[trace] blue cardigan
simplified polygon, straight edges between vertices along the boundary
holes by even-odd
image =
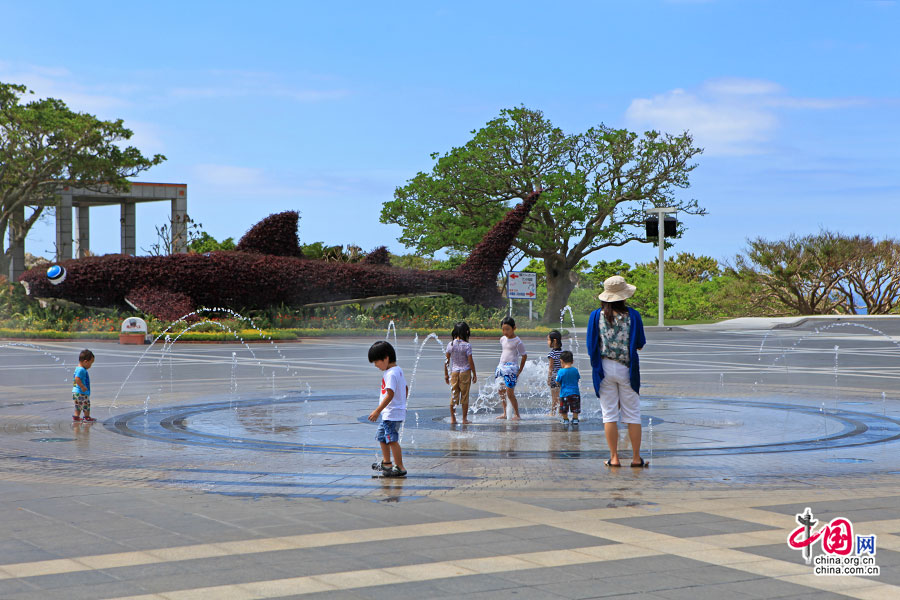
[[[592,368],[593,383],[596,394],[599,398],[600,383],[604,377],[601,358],[602,346],[600,339],[600,320],[603,316],[602,309],[598,308],[590,314],[587,330],[587,346]],[[628,307],[628,311],[631,319],[629,348],[630,364],[629,368],[631,387],[635,392],[639,392],[640,384],[639,360],[637,350],[643,348],[646,342],[641,316],[635,309]]]

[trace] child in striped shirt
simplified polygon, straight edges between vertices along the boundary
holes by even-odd
[[[550,349],[548,356],[548,377],[547,382],[550,389],[552,402],[550,416],[556,416],[559,402],[559,393],[560,385],[556,380],[556,375],[561,367],[560,358],[562,350],[561,333],[557,330],[553,330],[549,332],[547,342]]]

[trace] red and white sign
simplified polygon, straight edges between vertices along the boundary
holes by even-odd
[[[529,272],[510,272],[508,278],[508,285],[507,287],[509,299],[522,299],[533,300],[536,298],[537,284],[537,274]]]

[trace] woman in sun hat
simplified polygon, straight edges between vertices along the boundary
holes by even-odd
[[[610,450],[610,459],[604,463],[610,467],[621,467],[618,452],[618,423],[620,419],[627,424],[629,436],[633,450],[631,467],[643,467],[648,465],[640,455],[641,429],[640,399],[639,395],[640,379],[638,352],[646,343],[641,316],[635,309],[626,307],[625,300],[634,294],[636,287],[627,283],[622,276],[612,276],[604,281],[604,292],[598,296],[602,306],[592,312],[588,321],[587,338],[595,392],[600,399],[606,440]]]

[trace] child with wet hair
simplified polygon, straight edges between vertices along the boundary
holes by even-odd
[[[446,351],[446,359],[444,363],[445,382],[451,386],[450,412],[452,426],[457,424],[455,405],[460,404],[462,424],[468,424],[468,410],[470,386],[477,381],[471,346],[468,340],[470,336],[470,328],[466,322],[457,322],[451,333],[452,340],[448,345]],[[450,370],[448,374],[448,364]]]
[[[79,366],[74,370],[73,379],[72,395],[75,406],[74,413],[72,419],[76,422],[94,422],[97,420],[90,416],[91,405],[90,401],[91,387],[88,371],[94,363],[95,358],[93,353],[88,349],[83,349],[79,355]]]
[[[499,379],[500,393],[503,412],[497,419],[507,419],[507,400],[512,409],[514,421],[520,419],[518,405],[514,390],[519,376],[524,368],[527,360],[527,354],[523,342],[515,333],[516,324],[512,317],[506,316],[501,322],[501,330],[504,335],[500,338],[501,350],[501,355],[499,364],[495,372],[495,379]]]
[[[571,351],[562,351],[560,356],[561,368],[557,374],[556,380],[560,385],[560,391],[559,412],[562,424],[569,425],[568,414],[572,412],[572,425],[579,425],[579,416],[581,409],[581,401],[579,385],[580,375],[578,371],[574,366],[574,357]]]
[[[559,393],[559,384],[556,380],[556,375],[561,367],[560,358],[562,350],[562,336],[560,331],[556,330],[551,330],[548,334],[547,342],[550,349],[547,356],[548,360],[548,376],[547,381],[551,394],[551,410],[550,415],[555,416],[557,412],[560,394]]]
[[[376,434],[376,439],[379,443],[382,451],[383,461],[372,464],[372,469],[380,472],[386,477],[404,477],[408,474],[403,465],[402,452],[399,441],[399,433],[406,415],[408,388],[402,369],[397,364],[396,352],[388,341],[380,341],[373,344],[368,351],[368,360],[383,372],[379,405],[368,417],[368,421],[375,422],[381,414],[382,419]],[[391,460],[393,453],[393,464]]]

